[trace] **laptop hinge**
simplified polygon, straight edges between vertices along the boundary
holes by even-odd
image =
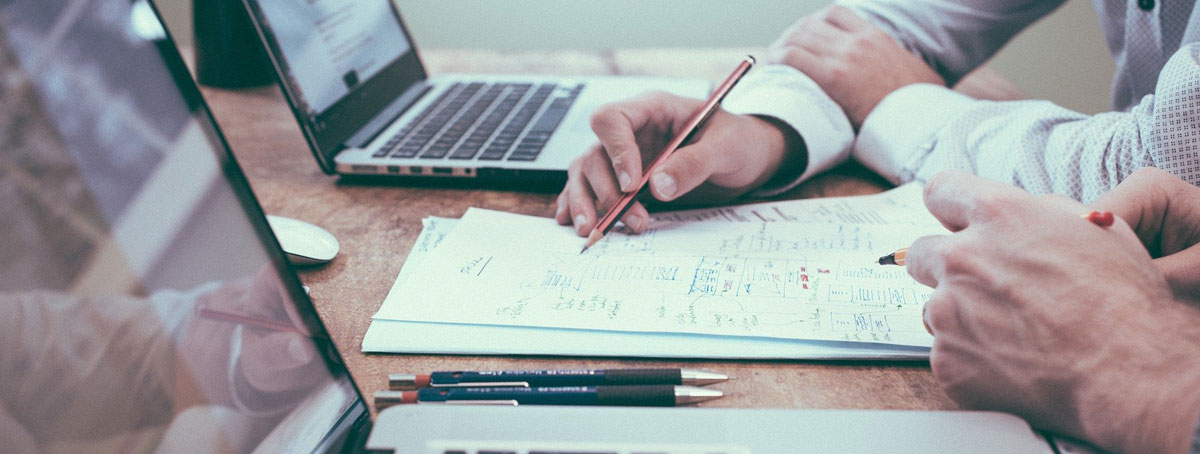
[[[372,141],[402,115],[424,95],[432,88],[426,81],[422,80],[412,85],[391,103],[384,108],[362,128],[343,143],[346,148],[363,148]]]

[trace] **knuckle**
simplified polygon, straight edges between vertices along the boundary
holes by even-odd
[[[1164,178],[1173,177],[1173,175],[1166,171],[1155,167],[1143,167],[1132,173],[1127,180],[1154,180]]]
[[[935,333],[942,332],[950,327],[955,318],[952,315],[954,309],[951,301],[934,298],[929,301],[926,305],[926,310],[930,326]]]
[[[656,105],[659,105],[673,101],[677,98],[677,96],[668,92],[661,90],[653,90],[645,93],[640,97]]]
[[[960,174],[955,171],[943,171],[937,173],[927,180],[923,189],[923,195],[925,200],[928,200],[937,194],[941,192],[943,186],[950,180],[958,176]]]
[[[975,203],[972,209],[973,213],[973,218],[986,222],[1005,218],[1025,206],[1012,193],[1006,192],[989,192],[982,194],[976,198]]]
[[[937,259],[941,262],[944,270],[947,276],[961,276],[965,275],[972,276],[977,275],[980,268],[979,255],[974,246],[961,242],[956,242],[945,246],[945,247],[936,252]]]
[[[937,384],[955,401],[960,401],[955,397],[963,395],[963,388],[965,387],[961,362],[943,348],[931,353],[930,362],[931,371]]]
[[[616,102],[604,104],[596,108],[596,109],[591,116],[589,124],[594,131],[598,132],[611,122],[613,117],[620,115],[620,105]]]
[[[682,153],[678,155],[678,163],[679,169],[686,175],[677,175],[675,180],[680,180],[679,176],[694,175],[701,173],[706,167],[706,160],[698,153],[693,152],[691,153]]]
[[[802,56],[803,50],[796,46],[794,42],[789,42],[782,53],[783,63],[797,68],[801,68],[805,67],[805,61]]]
[[[836,61],[826,67],[826,74],[829,80],[834,81],[839,80],[843,80],[852,74],[852,70],[845,64],[841,61]]]

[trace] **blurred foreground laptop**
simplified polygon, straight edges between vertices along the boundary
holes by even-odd
[[[418,405],[388,408],[372,423],[367,406],[267,224],[263,214],[175,48],[148,3],[123,0],[10,0],[0,3],[0,236],[6,245],[0,271],[0,399],[0,451],[20,453],[281,452],[512,453],[729,454],[801,452],[876,453],[1048,453],[1049,447],[1020,420],[1003,414],[973,413],[457,406]]]
[[[497,183],[564,182],[569,163],[596,141],[589,125],[591,112],[600,105],[656,89],[699,99],[707,95],[710,84],[705,80],[626,77],[580,77],[445,75],[429,78],[397,9],[390,0],[244,0],[277,72],[279,82],[322,169],[327,173],[433,177],[464,177]]]

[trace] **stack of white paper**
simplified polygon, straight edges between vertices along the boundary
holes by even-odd
[[[613,232],[585,254],[578,253],[584,239],[551,220],[471,208],[461,220],[430,218],[363,341],[364,352],[745,358],[924,358],[932,339],[921,326],[921,306],[933,290],[912,281],[903,268],[878,266],[875,259],[922,236],[946,232],[923,208],[919,186],[911,185],[873,196],[777,202],[654,215],[650,230],[638,236]]]

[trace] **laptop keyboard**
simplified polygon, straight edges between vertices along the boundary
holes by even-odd
[[[372,155],[377,158],[412,158],[429,159],[534,161],[537,157],[584,87],[583,83],[568,88],[552,83],[536,85],[528,83],[454,83]]]

